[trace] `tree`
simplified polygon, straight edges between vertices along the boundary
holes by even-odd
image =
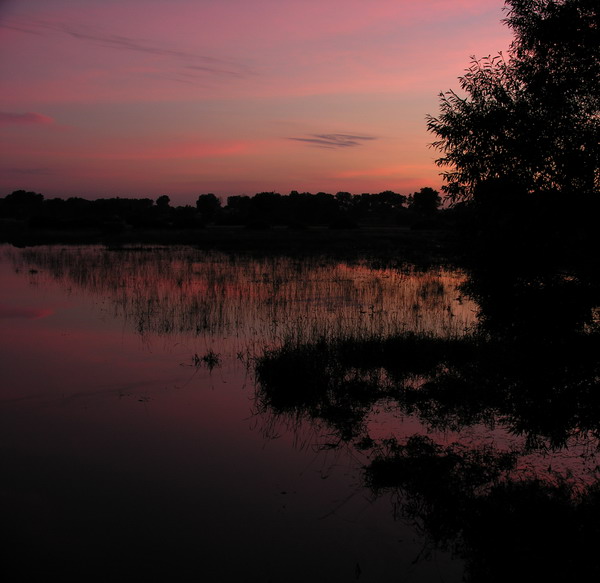
[[[454,201],[471,197],[479,185],[491,179],[509,180],[528,192],[557,192],[561,194],[587,194],[599,191],[600,169],[600,50],[599,3],[595,0],[506,0],[504,23],[516,33],[508,54],[473,60],[459,81],[463,96],[452,90],[440,94],[440,113],[438,117],[427,116],[427,129],[440,138],[431,145],[442,153],[436,164],[448,169],[441,173],[446,183],[442,188]]]
[[[6,217],[25,218],[29,217],[33,213],[40,210],[44,202],[44,197],[42,194],[23,190],[17,190],[4,197],[1,209],[1,215]]]
[[[381,206],[385,209],[389,211],[397,211],[401,209],[407,201],[407,197],[389,190],[381,192],[377,195],[377,199]]]
[[[156,205],[161,211],[165,211],[169,209],[170,201],[170,197],[166,195],[160,195],[156,200]]]
[[[217,213],[221,207],[221,202],[219,198],[211,192],[207,194],[200,194],[196,202],[196,207],[203,217],[210,221],[214,220]]]
[[[437,191],[429,187],[419,189],[421,190],[409,196],[409,209],[420,215],[427,216],[431,216],[435,214],[441,204],[441,199]]]

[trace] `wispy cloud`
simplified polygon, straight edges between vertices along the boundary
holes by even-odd
[[[53,119],[47,116],[37,113],[32,112],[20,113],[14,113],[0,112],[0,125],[45,125],[54,123]]]
[[[378,139],[373,136],[337,133],[332,133],[330,134],[311,134],[306,137],[290,137],[289,140],[303,142],[309,145],[318,147],[334,149],[354,147],[362,145],[366,142]]]
[[[188,65],[187,68],[194,71],[198,71],[202,73],[208,73],[218,75],[222,75],[235,77],[239,77],[243,76],[242,71],[230,70],[224,68],[204,65],[205,66],[195,65]]]
[[[13,21],[0,24],[0,28],[6,28],[21,32],[39,35],[49,31],[65,35],[78,40],[117,50],[140,53],[168,58],[181,62],[186,68],[204,75],[232,77],[243,77],[254,73],[249,67],[233,60],[221,59],[184,50],[162,46],[155,41],[108,33],[88,26],[80,26],[51,21],[30,19],[26,21]]]

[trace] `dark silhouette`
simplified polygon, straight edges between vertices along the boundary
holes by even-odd
[[[257,363],[259,410],[296,419],[305,416],[326,424],[332,434],[327,445],[344,444],[372,451],[373,459],[365,469],[365,480],[375,493],[396,492],[396,511],[416,522],[436,546],[452,551],[466,560],[466,581],[506,581],[518,571],[527,580],[538,578],[556,580],[600,572],[600,563],[592,549],[599,536],[600,488],[596,474],[573,475],[552,470],[553,452],[578,457],[586,454],[569,452],[574,446],[593,451],[600,438],[599,362],[600,336],[596,307],[600,302],[600,283],[596,274],[572,270],[569,274],[542,270],[501,271],[499,265],[483,265],[473,271],[462,291],[478,302],[480,312],[477,326],[463,337],[446,339],[412,333],[392,337],[348,339],[282,348],[265,354]],[[504,429],[510,435],[522,437],[522,446],[501,450],[492,446],[442,445],[418,433],[402,443],[393,438],[375,439],[369,433],[368,419],[374,410],[394,402],[405,415],[416,416],[429,430],[460,432],[468,428]]]
[[[442,174],[447,184],[442,188],[456,200],[472,197],[479,184],[490,179],[509,179],[528,192],[556,191],[566,196],[590,194],[598,190],[600,175],[599,119],[600,103],[600,37],[598,3],[593,0],[506,0],[507,16],[504,22],[516,33],[509,54],[475,60],[459,80],[466,99],[451,91],[441,94],[441,114],[437,117],[428,116],[428,129],[439,138],[432,145],[443,154],[437,163],[450,169]]]
[[[157,208],[162,212],[166,212],[170,207],[170,200],[169,196],[165,195],[162,195],[157,198],[156,203]]]
[[[509,477],[517,465],[517,457],[509,452],[499,452],[490,447],[467,448],[456,443],[444,448],[425,436],[413,436],[404,445],[390,439],[365,471],[365,480],[375,493],[392,492],[397,500],[395,510],[405,518],[413,521],[428,534],[437,546],[451,551],[465,560],[464,580],[475,583],[514,581],[556,581],[596,578],[600,575],[600,566],[595,549],[600,533],[600,491],[598,483],[579,488],[560,478],[553,482],[524,477]]]
[[[435,214],[442,202],[438,192],[431,188],[427,187],[421,189],[410,196],[408,200],[408,208],[417,214],[422,216],[429,217]]]
[[[91,200],[81,198],[47,199],[41,194],[19,190],[0,199],[0,236],[4,241],[26,240],[28,236],[34,241],[44,232],[46,241],[52,241],[52,233],[61,233],[57,239],[62,240],[65,232],[85,234],[119,235],[123,238],[128,232],[193,231],[209,226],[244,226],[255,230],[278,226],[301,230],[316,226],[334,229],[352,229],[363,226],[437,228],[441,225],[438,193],[430,188],[425,188],[409,197],[388,190],[377,194],[364,193],[356,196],[342,191],[334,195],[324,192],[312,193],[293,191],[287,196],[276,192],[260,192],[253,196],[229,196],[225,207],[217,196],[211,193],[199,195],[195,205],[172,206],[169,195],[160,195],[154,203],[151,199],[114,198]],[[430,222],[424,225],[423,219]]]
[[[221,207],[221,200],[210,192],[209,194],[203,194],[199,196],[196,202],[196,208],[205,222],[213,222],[217,214]]]

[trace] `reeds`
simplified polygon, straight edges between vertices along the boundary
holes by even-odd
[[[214,345],[220,337],[236,338],[235,353],[255,346],[260,353],[264,347],[280,346],[287,343],[308,343],[320,338],[381,338],[407,331],[430,333],[445,337],[460,335],[475,322],[476,305],[459,301],[458,289],[465,277],[463,273],[440,267],[426,271],[409,264],[373,267],[369,258],[340,262],[325,256],[292,257],[276,256],[248,257],[201,251],[186,247],[156,248],[124,248],[114,251],[98,247],[75,247],[63,248],[39,247],[9,252],[14,265],[42,271],[37,275],[55,280],[67,287],[74,286],[87,294],[109,298],[115,313],[141,334],[193,336]]]

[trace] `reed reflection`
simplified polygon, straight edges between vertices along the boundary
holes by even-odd
[[[109,297],[115,315],[122,318],[141,334],[178,334],[190,338],[206,338],[221,343],[226,336],[240,349],[253,351],[288,342],[301,343],[323,338],[351,338],[382,337],[406,331],[431,332],[444,337],[460,334],[474,322],[475,304],[459,296],[458,288],[465,278],[461,272],[444,268],[421,270],[413,265],[373,268],[367,259],[344,263],[321,257],[244,256],[202,252],[189,248],[128,249],[116,251],[91,247],[57,249],[47,247],[11,251],[13,264],[21,270],[38,269],[37,282],[45,276],[99,297]]]
[[[597,317],[600,294],[598,281],[579,273],[492,271],[474,268],[461,290],[479,305],[477,324],[463,336],[441,337],[431,334],[408,333],[363,341],[353,339],[289,346],[266,352],[257,365],[259,408],[267,416],[296,418],[308,416],[328,426],[339,441],[366,453],[365,482],[375,494],[393,493],[395,513],[414,521],[428,536],[433,546],[449,549],[465,560],[467,581],[506,581],[519,569],[527,578],[557,580],[600,570],[593,546],[599,539],[600,493],[600,399],[598,390],[600,333]]]
[[[466,577],[474,581],[506,580],[522,561],[541,566],[527,572],[529,578],[553,576],[545,566],[561,561],[554,569],[563,576],[596,568],[591,541],[598,541],[598,439],[600,431],[599,364],[598,282],[588,274],[472,269],[467,279],[463,272],[441,267],[422,270],[413,265],[374,266],[366,259],[343,263],[323,258],[224,255],[185,248],[108,250],[88,247],[63,249],[41,248],[8,251],[14,266],[40,287],[47,280],[109,302],[110,311],[143,337],[156,334],[175,342],[202,343],[211,349],[196,362],[242,366],[238,355],[245,354],[244,365],[253,367],[257,381],[253,422],[270,439],[283,431],[296,434],[295,446],[351,450],[364,462],[364,483],[374,496],[393,494],[393,512],[414,522],[435,546],[449,549],[466,561]]]

